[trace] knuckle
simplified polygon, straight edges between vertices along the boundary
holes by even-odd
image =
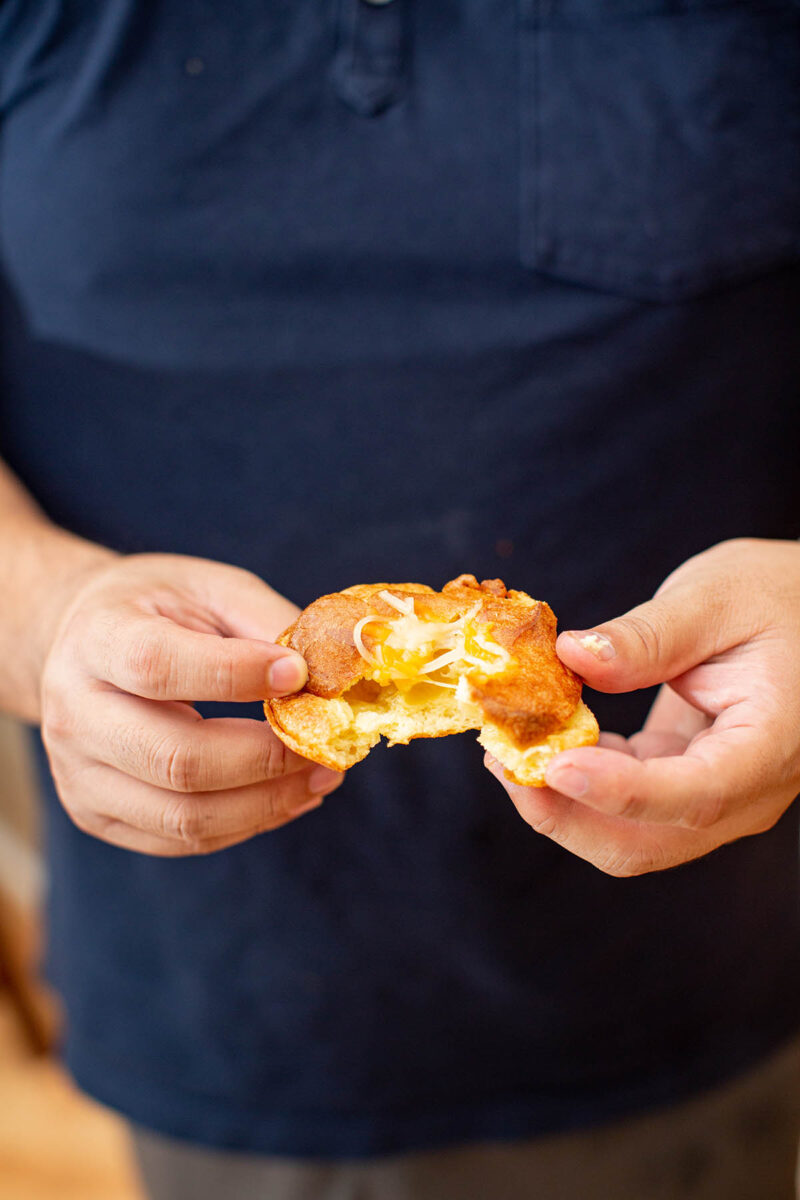
[[[535,832],[551,839],[555,837],[558,831],[558,824],[556,819],[553,815],[548,815],[537,819],[535,818],[525,818]]]
[[[231,657],[226,654],[215,664],[214,681],[214,694],[221,701],[231,701],[235,699],[237,694],[236,665]]]
[[[165,806],[161,816],[161,828],[159,832],[170,839],[181,842],[187,853],[198,853],[205,840],[204,833],[206,822],[197,808],[181,796],[169,802]]]
[[[657,622],[650,617],[639,614],[633,614],[623,618],[624,624],[634,638],[645,652],[648,658],[659,660],[663,647],[663,633]]]
[[[606,847],[603,854],[595,864],[603,873],[616,878],[631,878],[656,870],[656,863],[651,855],[642,847],[637,845],[629,849],[615,846]]]
[[[63,806],[73,824],[82,832],[91,836],[102,838],[104,830],[105,821],[103,817],[85,805],[66,799],[62,794],[61,798]]]
[[[123,666],[124,677],[130,684],[131,690],[149,697],[160,698],[168,693],[172,667],[171,658],[160,638],[145,635],[136,639],[125,651]]]
[[[634,792],[627,793],[622,791],[617,797],[612,810],[614,816],[625,820],[635,821],[641,818],[643,810],[643,804],[642,800],[638,794]]]
[[[700,831],[706,831],[718,824],[723,818],[725,806],[725,797],[722,791],[716,789],[703,795],[704,796],[689,807],[685,813],[681,823],[690,829]]]
[[[197,760],[190,743],[174,737],[170,737],[155,745],[152,752],[150,766],[153,777],[162,785],[176,792],[187,793],[197,791],[201,781]]]
[[[75,730],[75,717],[74,708],[67,704],[56,694],[43,695],[42,704],[41,731],[43,740],[47,748],[52,744],[69,740]]]
[[[258,825],[266,829],[276,821],[281,820],[300,802],[295,797],[295,786],[294,782],[280,780],[268,784],[263,788],[258,808]]]
[[[312,798],[306,788],[307,775],[288,777],[267,785],[264,789],[260,815],[260,824],[265,828],[269,828],[278,823],[282,823],[296,814],[297,810],[307,804]]]
[[[269,779],[285,776],[289,762],[287,746],[273,734],[265,742],[264,750],[263,769],[265,777]]]
[[[707,831],[723,822],[730,809],[737,807],[735,792],[746,793],[746,784],[740,779],[734,788],[713,770],[706,768],[697,780],[684,800],[680,818],[677,823],[693,831]]]

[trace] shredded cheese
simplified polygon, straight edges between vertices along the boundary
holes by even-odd
[[[356,622],[353,631],[354,645],[369,667],[364,676],[384,687],[393,684],[404,692],[419,682],[456,690],[461,676],[468,670],[477,669],[489,675],[503,670],[509,661],[510,655],[487,635],[489,626],[482,626],[482,633],[472,625],[481,608],[480,600],[465,614],[451,621],[425,621],[415,614],[413,596],[400,598],[385,590],[377,594],[398,613],[397,617],[369,614]],[[370,623],[382,627],[382,632],[373,635],[374,651],[368,650],[363,641],[363,631]]]
[[[409,596],[402,598],[394,596],[388,590],[384,590],[377,594],[387,603],[397,611],[404,615],[414,615],[414,603],[413,596]]]
[[[380,621],[380,617],[370,614],[360,619],[356,624],[353,630],[353,637],[354,643],[360,655],[369,663],[373,665],[378,665],[378,661],[366,648],[363,642],[362,631],[367,624]]]
[[[443,653],[420,668],[418,673],[421,675],[429,673],[458,660],[460,656],[458,648],[453,648]]]

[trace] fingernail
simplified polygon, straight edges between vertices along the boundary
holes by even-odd
[[[587,792],[589,784],[588,777],[571,765],[547,771],[546,779],[549,786],[561,793],[573,799],[578,799]]]
[[[591,631],[569,631],[568,636],[576,640],[581,647],[589,652],[599,660],[606,661],[614,657],[616,653],[615,647],[609,638],[602,634]]]
[[[344,779],[344,774],[320,765],[311,772],[308,783],[308,789],[312,794],[328,793],[340,785]]]
[[[271,664],[268,671],[268,685],[272,694],[278,696],[290,694],[300,689],[305,683],[307,679],[307,670],[303,660],[296,656],[285,656],[278,659]]]

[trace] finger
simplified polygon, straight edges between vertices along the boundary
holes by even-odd
[[[687,738],[667,732],[643,730],[626,739],[623,735],[607,732],[600,733],[597,745],[640,758],[656,756],[664,756],[685,752],[687,745]]]
[[[643,731],[648,732],[660,731],[672,733],[682,738],[687,743],[698,734],[712,725],[712,718],[689,703],[674,691],[670,686],[665,684],[661,687],[646,719]]]
[[[487,767],[502,785],[522,817],[534,830],[607,874],[617,877],[628,877],[665,869],[701,856],[716,848],[725,839],[709,831],[700,832],[635,822],[597,812],[548,788],[525,788],[511,783],[505,778],[502,765],[487,760]]]
[[[752,633],[747,606],[737,607],[732,601],[728,575],[718,569],[704,569],[657,593],[652,599],[617,618],[589,630],[564,632],[558,637],[557,650],[562,660],[584,678],[592,688],[606,692],[630,691],[669,681],[712,656],[738,644]]]
[[[188,793],[236,788],[309,769],[311,764],[284,746],[265,721],[235,718],[203,719],[197,711],[185,705],[152,701],[104,687],[87,691],[79,715],[74,713],[71,720],[81,722],[77,733],[83,753],[138,779],[171,790]],[[336,772],[330,772],[332,781],[341,778]]]
[[[654,731],[643,730],[631,736],[628,742],[629,753],[639,759],[669,757],[686,753],[688,742],[684,736],[668,731],[652,730]]]
[[[80,803],[67,808],[120,822],[141,832],[180,842],[189,847],[192,852],[206,843],[225,838],[240,840],[277,827],[312,802],[334,790],[342,781],[331,783],[328,771],[322,785],[314,778],[314,772],[290,776],[270,782],[231,790],[191,794],[180,794],[133,779],[103,764],[92,764],[83,771],[80,780]]]
[[[114,619],[95,625],[96,636],[82,641],[81,662],[91,675],[129,693],[156,700],[245,702],[286,695],[300,689],[307,680],[306,666],[301,656],[285,648],[251,639],[220,636],[188,629],[163,616],[151,616],[128,610]]]
[[[98,818],[82,828],[84,832],[117,847],[151,856],[164,857],[184,857],[211,853],[236,845],[250,837],[249,832],[207,839],[201,843],[190,844],[183,840],[148,833],[113,818]],[[324,797],[319,797],[272,824],[270,831],[272,832],[320,807],[324,801]]]
[[[668,824],[693,829],[707,829],[731,817],[747,806],[753,806],[765,794],[773,791],[770,738],[749,725],[730,722],[726,725],[720,721],[710,733],[690,744],[683,755],[640,759],[602,748],[582,748],[557,755],[548,768],[546,783],[555,790],[605,814],[634,820]]]
[[[618,750],[623,753],[631,753],[628,740],[622,735],[607,731],[603,731],[599,734],[598,745]]]

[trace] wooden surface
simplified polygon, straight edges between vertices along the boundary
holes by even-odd
[[[117,1117],[79,1094],[53,1059],[33,1054],[5,990],[0,992],[0,1200],[144,1200],[132,1165],[125,1126]]]
[[[31,730],[0,713],[0,821],[30,847],[38,846],[39,830],[39,815],[35,797],[35,783],[30,751]]]
[[[28,731],[0,716],[0,1200],[144,1200],[131,1159],[125,1124],[118,1117],[79,1094],[55,1060],[40,1050],[52,1041],[58,1010],[37,977],[39,919],[44,873],[38,846],[39,820],[28,750]]]
[[[40,954],[42,906],[45,872],[39,845],[39,813],[29,753],[28,731],[5,718],[0,718],[0,988],[6,989],[32,1050],[44,1051],[52,1045],[57,1026],[57,1007],[54,999],[40,983],[37,970]]]

